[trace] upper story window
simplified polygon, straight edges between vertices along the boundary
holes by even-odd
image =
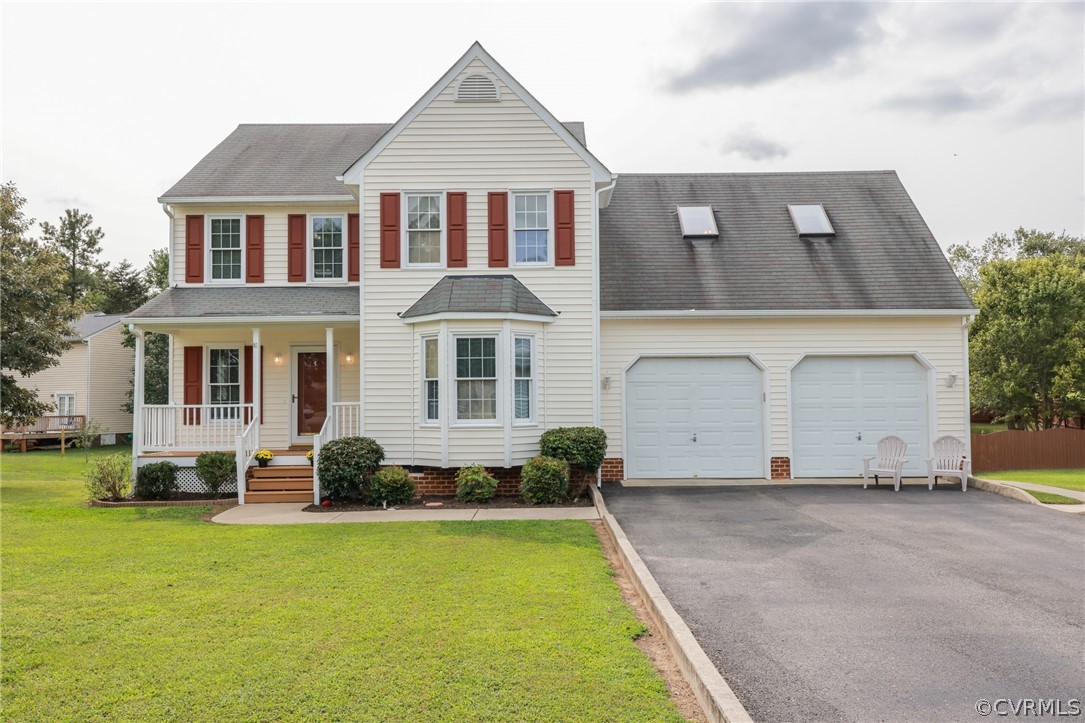
[[[408,265],[439,266],[443,264],[443,193],[406,193],[406,256]]]
[[[344,281],[344,237],[345,217],[341,215],[315,216],[309,218],[311,270],[310,278],[315,281]]]
[[[512,193],[513,225],[514,261],[516,265],[545,265],[551,263],[549,193]]]
[[[209,220],[209,231],[210,281],[241,281],[243,277],[243,259],[242,216],[211,216]]]
[[[456,337],[456,421],[469,422],[496,421],[497,417],[497,384],[496,337]]]

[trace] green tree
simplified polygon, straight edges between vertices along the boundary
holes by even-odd
[[[995,260],[1020,258],[1034,258],[1059,254],[1072,255],[1085,253],[1085,239],[1071,236],[1065,233],[1042,232],[1035,229],[1027,230],[1020,226],[1009,236],[1003,233],[995,233],[978,246],[970,244],[953,244],[948,249],[949,261],[968,293],[974,298],[980,287],[980,268]]]
[[[169,260],[167,248],[152,250],[150,260],[144,271],[145,279],[152,294],[156,294],[169,287]]]
[[[144,348],[144,404],[168,404],[169,362],[169,348],[167,335],[146,332]],[[167,248],[152,250],[150,260],[143,272],[143,279],[149,295],[155,295],[169,286],[169,261]],[[134,375],[127,393],[128,400],[121,406],[125,412],[133,413]],[[126,328],[123,333],[123,345],[129,348],[135,348],[135,337]]]
[[[64,285],[64,259],[26,234],[35,221],[26,217],[22,209],[26,202],[12,181],[0,185],[0,354],[0,421],[8,425],[29,424],[38,416],[52,410],[52,405],[38,401],[35,392],[16,385],[16,374],[25,377],[57,364],[59,357],[68,347],[76,312],[66,295]]]
[[[147,272],[136,269],[125,259],[118,265],[105,269],[93,294],[94,300],[91,307],[107,314],[121,314],[128,313],[143,305],[148,299],[148,289]]]
[[[52,249],[64,258],[66,267],[64,276],[65,290],[71,303],[76,304],[94,287],[97,275],[103,270],[103,264],[97,259],[101,252],[100,241],[104,235],[101,228],[94,228],[92,215],[74,209],[67,209],[56,227],[46,221],[41,224],[43,238]]]
[[[974,405],[994,412],[1017,426],[1050,428],[1085,412],[1085,253],[1074,252],[990,261],[978,269],[979,289],[975,298],[981,312],[970,332],[971,391]]]

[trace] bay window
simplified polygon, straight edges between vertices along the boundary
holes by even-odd
[[[489,337],[459,337],[455,339],[456,418],[459,422],[497,421],[497,382],[496,337]]]
[[[514,397],[513,402],[514,420],[519,422],[532,421],[534,414],[534,370],[533,337],[514,337],[513,346],[513,373]]]
[[[437,337],[425,337],[422,341],[422,353],[423,387],[422,391],[423,407],[423,421],[427,423],[437,422],[440,418],[439,343]]]

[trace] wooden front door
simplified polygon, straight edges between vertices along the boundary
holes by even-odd
[[[312,437],[320,432],[327,415],[327,386],[328,382],[326,352],[313,349],[299,348],[294,350],[293,356],[292,403],[292,442],[310,442]]]

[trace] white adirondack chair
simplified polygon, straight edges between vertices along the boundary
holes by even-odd
[[[863,472],[863,488],[867,489],[869,477],[874,476],[875,484],[879,485],[879,475],[892,476],[894,481],[894,490],[899,492],[903,465],[907,460],[905,455],[907,448],[907,443],[899,437],[891,435],[883,438],[877,443],[877,455],[863,458],[864,467]]]
[[[928,479],[928,487],[932,491],[937,484],[938,476],[960,478],[962,491],[967,491],[967,481],[971,471],[971,462],[966,456],[966,445],[962,440],[953,436],[942,436],[933,443],[933,457],[927,459]]]

